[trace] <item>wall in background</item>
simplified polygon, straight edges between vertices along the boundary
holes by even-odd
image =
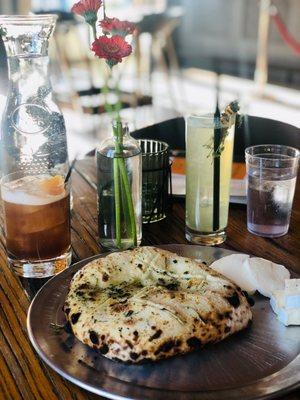
[[[258,0],[169,0],[169,4],[182,4],[185,13],[183,17],[181,26],[177,29],[176,40],[177,50],[182,66],[192,66],[215,70],[219,69],[226,73],[246,77],[253,77],[256,53],[258,17],[259,13]],[[275,26],[271,21],[270,32],[269,59],[270,64],[270,81],[286,83],[300,87],[300,56],[295,55],[283,42]],[[277,0],[273,3],[277,5],[283,19],[295,37],[300,41],[300,0]]]
[[[0,3],[0,14],[17,14],[15,13],[23,14],[27,13],[30,9],[31,0],[1,0]]]

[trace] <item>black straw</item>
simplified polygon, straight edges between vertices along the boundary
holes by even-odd
[[[69,169],[64,181],[65,184],[69,181],[71,174],[77,160],[77,157],[75,157],[72,162]]]
[[[221,137],[220,116],[220,112],[218,102],[218,86],[217,89],[217,97],[216,108],[214,116],[214,148],[213,161],[214,165],[213,188],[213,231],[219,230],[219,226],[220,222],[219,220],[220,208],[220,154],[219,156],[218,151],[220,144]]]

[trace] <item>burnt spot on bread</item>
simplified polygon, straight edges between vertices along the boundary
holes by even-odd
[[[139,356],[139,354],[135,352],[130,352],[130,354],[129,354],[131,359],[133,360],[137,360]]]
[[[102,276],[102,281],[107,282],[109,278],[109,276],[105,271]]]
[[[90,286],[86,283],[84,283],[80,285],[77,287],[77,290],[81,290],[86,289]]]
[[[231,330],[232,329],[228,326],[226,326],[224,330],[224,333],[229,333]]]
[[[156,331],[149,339],[150,342],[154,340],[159,338],[161,336],[162,332],[162,330],[160,329]]]
[[[224,314],[218,312],[216,315],[216,318],[221,321],[222,320],[225,318]]]
[[[99,343],[99,339],[98,334],[94,331],[89,331],[89,337],[92,343],[96,345],[100,344]]]
[[[195,337],[190,337],[192,338],[187,339],[187,344],[190,348],[195,349],[200,348],[202,344],[201,340],[199,338]]]
[[[175,258],[173,261],[174,265],[175,264],[178,262]]]
[[[148,354],[147,350],[143,350],[141,353],[142,356],[146,356]]]
[[[77,323],[81,314],[80,312],[76,313],[73,313],[71,316],[71,322],[73,325]]]
[[[143,265],[142,267],[142,264],[138,263],[137,266],[139,269],[142,269]]]
[[[69,315],[70,311],[70,308],[66,307],[68,308],[64,308],[64,313],[65,311],[66,315]]]
[[[138,331],[135,330],[133,333],[134,338],[135,342],[137,340],[139,335]]]
[[[126,343],[130,348],[131,350],[133,348],[133,344],[128,340],[125,341]]]
[[[255,302],[253,298],[249,296],[248,292],[243,290],[242,292],[241,292],[244,297],[245,297],[247,301],[250,306],[250,307],[254,306]]]
[[[81,297],[84,296],[84,292],[80,291],[76,291],[75,295],[76,293],[76,297],[77,296]]]
[[[174,283],[170,283],[165,286],[167,289],[173,291],[177,290],[179,285],[178,282],[172,282]]]
[[[231,296],[227,297],[226,298],[226,299],[229,303],[231,305],[235,308],[239,307],[240,303],[240,300],[237,292],[235,291]]]
[[[156,350],[154,354],[157,355],[160,353],[167,353],[171,351],[175,346],[176,345],[174,340],[168,340],[159,346],[157,350]]]
[[[107,354],[109,350],[109,348],[107,344],[102,345],[99,349],[99,352],[103,355]]]

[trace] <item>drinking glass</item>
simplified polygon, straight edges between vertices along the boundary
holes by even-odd
[[[226,239],[225,227],[227,227],[231,177],[235,124],[235,118],[234,116],[226,123],[214,118],[213,114],[199,116],[193,115],[187,118],[186,123],[186,237],[189,242],[206,245],[213,245],[221,243]],[[224,138],[220,156],[216,155],[214,146],[215,142],[215,133],[218,129],[220,136]],[[216,163],[219,168],[216,175]]]
[[[168,192],[170,172],[169,157],[169,146],[167,143],[155,140],[148,139],[138,140],[142,151],[142,209],[143,223],[151,223],[160,221],[166,217],[166,213],[168,201]]]
[[[292,206],[296,183],[300,152],[296,148],[280,145],[258,145],[249,147],[245,150],[247,174],[247,227],[250,232],[257,235],[267,237],[277,237],[285,235],[288,231]]]
[[[39,174],[28,171],[20,171],[2,177],[0,185],[3,209],[6,246],[9,265],[18,275],[28,278],[38,278],[51,276],[61,271],[71,264],[70,212],[70,184],[64,182],[64,175]]]

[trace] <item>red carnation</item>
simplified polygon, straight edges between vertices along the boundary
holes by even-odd
[[[74,4],[71,9],[72,12],[82,16],[84,17],[87,23],[91,24],[96,22],[97,20],[97,13],[100,8],[102,5],[102,0],[80,0],[80,1]]]
[[[100,58],[104,58],[109,66],[111,67],[122,61],[122,58],[126,57],[130,55],[132,51],[132,46],[126,42],[122,36],[118,35],[115,35],[111,37],[101,36],[95,40],[92,44],[92,49],[96,55]]]
[[[129,34],[133,34],[136,29],[136,25],[128,21],[122,21],[117,18],[110,18],[106,17],[106,18],[101,21],[100,20],[100,25],[103,30],[104,33],[109,34],[116,35],[114,34],[119,35],[124,37]]]
[[[102,0],[80,0],[79,2],[75,3],[71,9],[71,11],[79,15],[83,15],[88,12],[93,12],[97,13],[100,8],[102,5]]]

